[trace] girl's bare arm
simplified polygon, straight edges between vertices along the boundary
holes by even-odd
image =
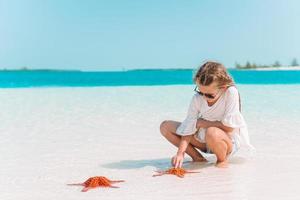
[[[181,139],[178,149],[177,154],[183,154],[186,150],[190,142],[192,135],[187,135],[189,136],[182,136]]]
[[[185,152],[190,142],[192,136],[182,136],[180,142],[177,153],[172,159],[172,163],[175,168],[181,168],[183,163],[184,157]]]
[[[197,129],[201,128],[216,127],[221,129],[225,132],[229,134],[234,130],[232,127],[229,127],[222,124],[222,122],[218,121],[211,121],[203,119],[198,119],[197,122],[197,126],[196,124]]]

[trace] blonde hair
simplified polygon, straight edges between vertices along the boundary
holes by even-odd
[[[212,61],[208,61],[201,65],[200,67],[197,71],[193,79],[195,83],[197,82],[202,85],[207,86],[214,82],[217,82],[219,88],[220,87],[224,86],[228,87],[233,86],[235,85],[233,80],[232,78],[227,71],[224,65],[220,63]]]
[[[194,83],[198,83],[202,85],[207,86],[213,83],[214,82],[216,82],[218,87],[227,87],[234,86],[236,87],[233,79],[228,72],[226,68],[223,64],[213,61],[208,61],[199,67],[199,68],[196,72],[193,78]],[[241,106],[240,93],[239,95],[239,102],[240,112],[241,110]]]

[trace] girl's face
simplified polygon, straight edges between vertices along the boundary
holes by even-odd
[[[224,87],[219,88],[217,83],[213,82],[213,83],[207,86],[202,85],[198,83],[197,84],[198,89],[197,92],[205,98],[207,102],[212,103],[216,101],[221,95],[224,90]]]

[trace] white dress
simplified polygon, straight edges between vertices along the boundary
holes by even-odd
[[[239,109],[239,94],[237,89],[233,85],[226,90],[212,106],[208,106],[208,104],[204,97],[196,93],[193,97],[190,104],[187,115],[185,119],[176,130],[176,134],[183,136],[195,134],[195,138],[201,142],[205,144],[205,136],[206,130],[205,128],[201,128],[197,131],[196,127],[197,119],[200,118],[211,121],[220,121],[224,125],[233,128],[233,133],[231,137],[233,144],[233,150],[229,157],[236,153],[240,150],[245,150],[249,153],[254,153],[255,149],[250,143],[247,126],[243,117]],[[212,155],[206,155],[211,154],[209,148],[207,152],[199,151],[206,159],[211,160],[216,160],[216,157],[211,158]]]

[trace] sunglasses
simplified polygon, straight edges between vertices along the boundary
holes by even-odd
[[[199,95],[204,96],[210,99],[214,99],[218,94],[219,92],[219,90],[217,94],[201,93],[203,92],[199,91],[198,87],[196,86],[194,90],[194,91],[198,93]]]

